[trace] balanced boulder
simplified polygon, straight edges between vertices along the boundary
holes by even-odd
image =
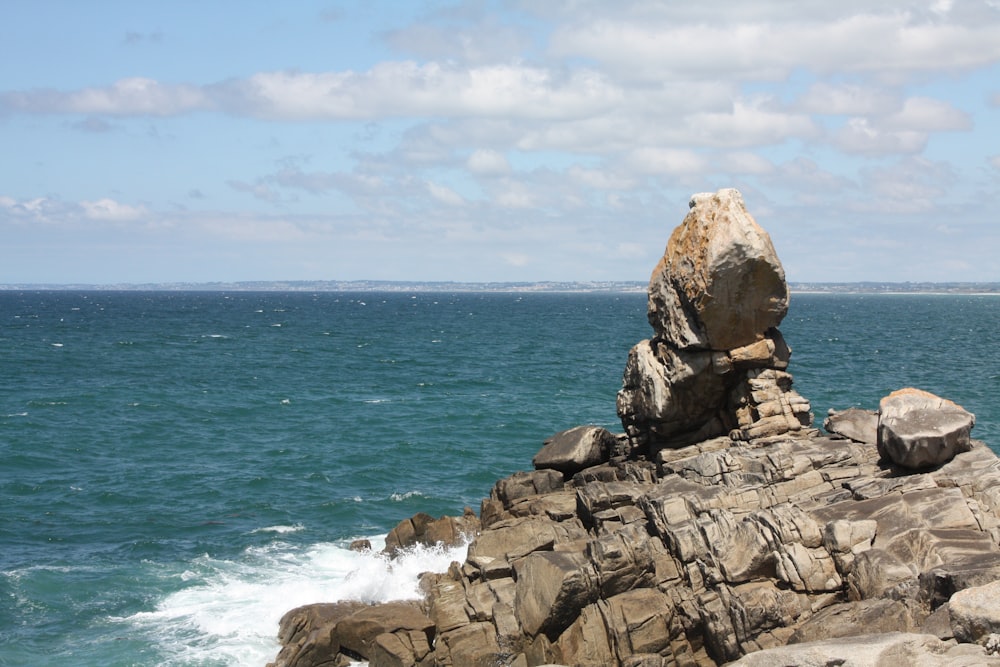
[[[672,234],[662,258],[654,270],[648,288],[648,319],[654,331],[654,338],[637,343],[630,351],[616,405],[632,449],[652,455],[661,449],[681,447],[726,433],[741,441],[784,434],[810,426],[812,419],[809,403],[791,389],[791,376],[785,371],[791,352],[777,328],[788,310],[789,294],[783,269],[768,235],[750,216],[737,189],[693,195],[688,215]]]

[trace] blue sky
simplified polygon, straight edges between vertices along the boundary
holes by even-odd
[[[1000,281],[1000,0],[731,2],[557,0],[492,2],[87,2],[38,0],[4,3],[0,12],[0,283],[125,283],[263,280],[646,280],[693,193],[737,186],[753,216],[770,234],[791,281]]]

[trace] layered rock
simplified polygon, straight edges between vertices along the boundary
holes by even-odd
[[[370,606],[348,603],[310,605],[287,613],[278,632],[283,645],[275,667],[316,667],[367,659],[373,667],[488,665],[618,665],[660,667],[739,665],[1000,665],[1000,463],[987,445],[970,439],[954,403],[912,389],[894,393],[875,411],[830,414],[827,436],[805,426],[808,404],[791,389],[787,347],[776,329],[788,301],[779,265],[733,190],[693,199],[690,228],[675,233],[650,288],[650,318],[658,334],[632,349],[619,400],[626,435],[591,426],[576,427],[547,438],[534,460],[535,469],[498,480],[478,512],[436,519],[422,513],[401,522],[387,537],[388,553],[422,543],[471,541],[465,561],[422,578],[423,601]],[[916,452],[934,451],[936,459],[903,464],[887,443],[891,438],[908,439]],[[719,305],[727,301],[738,316],[728,318]],[[926,434],[958,434],[935,440]],[[895,412],[899,395],[908,401]]]
[[[792,378],[786,371],[791,352],[777,328],[787,311],[789,295],[784,273],[768,234],[749,216],[739,191],[727,189],[693,196],[689,214],[671,236],[663,256],[652,275],[648,290],[648,317],[655,333],[652,339],[640,342],[630,352],[617,402],[618,412],[633,447],[651,455],[661,448],[679,447],[727,433],[741,440],[796,432],[811,424],[810,404],[792,389]]]

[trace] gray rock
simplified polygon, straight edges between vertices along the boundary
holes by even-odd
[[[879,417],[878,412],[859,408],[851,408],[841,411],[831,411],[822,425],[827,432],[845,437],[855,441],[873,445],[877,444],[878,423]]]
[[[894,632],[883,634],[871,634],[855,637],[826,640],[780,647],[749,654],[729,664],[729,667],[775,667],[781,665],[794,665],[798,667],[830,667],[837,664],[846,667],[899,667],[903,665],[925,667],[995,667],[1000,665],[1000,658],[989,656],[982,647],[967,645],[955,645],[945,642],[932,635]]]
[[[953,402],[918,389],[906,388],[894,392],[880,401],[880,415],[878,431],[878,450],[883,457],[901,466],[911,469],[922,469],[941,465],[949,461],[957,454],[971,449],[970,432],[975,422],[975,416]]]
[[[618,444],[616,436],[604,428],[595,426],[579,426],[555,434],[545,441],[542,448],[533,459],[533,464],[536,469],[551,469],[561,472],[567,478],[586,468],[597,465],[608,460]]]
[[[954,635],[958,641],[985,644],[991,635],[1000,633],[1000,581],[995,581],[983,586],[964,589],[954,594],[948,603],[951,615],[951,625]]]

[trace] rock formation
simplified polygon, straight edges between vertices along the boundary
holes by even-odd
[[[736,191],[694,197],[691,213],[673,237],[651,282],[649,313],[656,335],[632,349],[618,399],[625,435],[590,426],[571,428],[546,440],[531,470],[498,481],[476,514],[435,519],[422,513],[401,522],[387,537],[387,553],[418,543],[452,542],[471,537],[467,558],[442,574],[424,574],[420,603],[319,603],[289,611],[279,626],[282,648],[274,667],[337,666],[362,658],[375,667],[556,664],[667,667],[723,665],[1000,665],[1000,461],[983,443],[968,439],[971,416],[952,403],[913,389],[893,394],[874,412],[832,413],[828,435],[808,427],[808,404],[791,389],[787,348],[776,328],[787,307],[787,288],[766,234],[747,215]]]
[[[791,353],[777,327],[787,312],[789,295],[783,269],[767,233],[748,214],[739,191],[726,189],[713,194],[696,194],[690,201],[690,212],[671,236],[663,256],[652,275],[648,291],[648,316],[655,333],[652,339],[642,341],[630,350],[617,410],[631,443],[652,456],[660,449],[680,447],[727,433],[741,440],[780,435],[810,426],[812,420],[809,403],[791,388],[792,378],[786,371]]]

